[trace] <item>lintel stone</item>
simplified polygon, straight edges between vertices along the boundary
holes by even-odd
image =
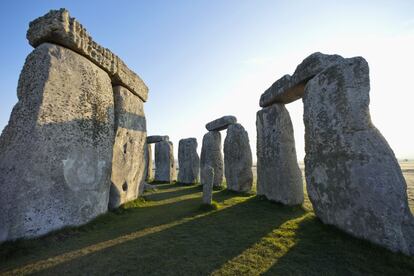
[[[209,131],[218,131],[226,129],[229,125],[237,123],[237,119],[235,116],[227,115],[229,116],[224,116],[215,120],[212,121],[206,124],[206,129]]]
[[[344,60],[344,58],[338,55],[328,55],[317,52],[304,59],[301,64],[298,65],[293,75],[285,75],[274,83],[261,96],[259,104],[262,107],[266,107],[276,103],[286,104],[302,98],[304,93],[305,87],[308,81],[328,67],[339,62]]]
[[[169,141],[169,136],[165,135],[164,136],[160,135],[153,135],[151,136],[147,136],[147,144],[156,143],[164,141]]]
[[[139,76],[134,72],[116,55],[108,49],[103,47],[96,43],[81,24],[74,18],[70,17],[69,12],[64,8],[59,10],[52,10],[43,16],[36,19],[29,24],[29,28],[26,36],[31,46],[36,47],[43,43],[47,42],[60,45],[70,49],[85,57],[108,73],[110,77],[113,86],[120,85],[125,87],[138,96],[145,102],[148,97],[148,88]]]

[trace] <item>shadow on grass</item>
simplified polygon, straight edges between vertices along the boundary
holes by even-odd
[[[0,245],[0,272],[29,265],[26,271],[49,275],[61,274],[86,275],[116,274],[163,275],[210,275],[211,273],[236,275],[253,274],[281,275],[288,274],[312,275],[329,274],[390,274],[413,275],[414,267],[414,258],[393,253],[364,241],[353,238],[330,226],[323,225],[313,214],[299,207],[288,207],[265,200],[261,197],[224,190],[214,192],[213,198],[218,204],[218,210],[203,210],[198,192],[193,190],[194,198],[187,198],[191,193],[178,194],[181,190],[176,191],[171,187],[172,202],[157,206],[157,201],[149,202],[136,201],[134,207],[109,213],[82,227],[60,231],[44,238]],[[177,186],[176,189],[188,190]]]
[[[144,194],[145,198],[147,198],[151,200],[156,200],[154,201],[169,199],[176,197],[180,197],[182,196],[200,192],[202,191],[202,187],[198,185],[194,186],[186,185],[187,186],[181,185],[183,186],[175,185],[175,187],[174,186],[168,187],[169,189],[173,188],[178,187],[182,188],[178,190],[166,191],[162,191],[164,189],[160,189],[161,191],[156,193]]]
[[[202,199],[195,194],[195,198],[191,198],[187,199],[178,197],[177,193],[183,192],[182,195],[191,195],[188,190],[193,191],[197,190],[192,188],[175,187],[183,190],[177,190],[172,192],[176,197],[173,202],[160,205],[150,205],[141,199],[126,204],[135,207],[120,208],[99,217],[84,226],[62,229],[37,239],[21,240],[11,242],[7,242],[0,245],[0,271],[13,267],[78,249],[134,232],[161,225],[170,223],[185,218],[190,218],[205,212],[200,209]],[[223,201],[234,197],[234,195],[220,192],[215,195],[216,201]],[[155,196],[155,194],[148,197]]]
[[[355,238],[348,235],[333,226],[325,225],[315,216],[311,216],[301,222],[295,233],[295,245],[291,248],[282,257],[278,258],[277,263],[272,266],[264,275],[327,275],[331,274],[352,275],[414,275],[414,258],[406,256],[401,254],[397,254],[366,241]]]
[[[278,227],[286,221],[304,214],[301,208],[289,208],[263,201],[256,197],[252,197],[230,207],[217,211],[210,212],[205,216],[186,222],[156,233],[151,234],[83,256],[47,269],[41,272],[48,274],[68,273],[73,274],[108,274],[171,275],[203,275],[208,274],[220,267],[229,260],[241,253],[274,229]],[[226,198],[229,194],[221,193],[216,198]]]

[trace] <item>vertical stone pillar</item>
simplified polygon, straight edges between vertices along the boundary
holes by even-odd
[[[209,166],[213,168],[214,176],[213,187],[221,187],[223,180],[223,156],[221,148],[221,135],[219,131],[210,131],[204,135],[202,145],[201,156],[200,160],[201,174],[201,184],[207,181],[207,177],[204,173],[206,167]]]
[[[305,167],[308,193],[316,214],[324,223],[331,224],[355,236],[386,247],[394,251],[400,251],[410,255],[414,255],[414,227],[413,218],[408,206],[406,184],[400,168],[393,152],[384,138],[371,122],[369,111],[369,70],[367,62],[361,56],[345,60],[327,68],[309,81],[306,87],[303,100],[304,106],[305,139],[306,149]]]
[[[168,141],[163,141],[155,143],[155,165],[156,169],[155,174],[155,181],[166,182],[170,183],[176,180],[176,168],[174,160],[173,150],[173,146],[172,142]]]
[[[147,182],[151,182],[154,178],[153,160],[152,157],[152,146],[151,144],[147,144],[147,151],[146,156],[147,154],[147,163],[146,176],[146,180]]]
[[[248,134],[240,123],[228,125],[227,134],[224,143],[224,162],[225,174],[227,185],[227,189],[239,192],[248,192],[251,190],[253,181],[252,166],[252,155],[249,141]]]
[[[296,153],[294,135],[292,123],[288,112],[283,104],[273,104],[257,112],[256,122],[257,132],[257,195],[264,195],[267,199],[289,205],[294,205],[301,204],[304,199],[302,175],[298,165]]]
[[[188,138],[186,139],[181,139],[179,142],[178,159],[179,165],[178,182],[188,184],[196,184],[199,180],[200,160],[197,151],[197,142],[196,138]]]
[[[204,175],[203,182],[201,183],[203,187],[203,191],[202,200],[204,204],[212,205],[213,186],[214,176],[214,170],[212,167],[208,166],[207,165],[204,169],[203,175]]]
[[[18,102],[13,109],[10,119],[0,138],[0,241],[26,237],[34,237],[62,227],[80,225],[107,211],[109,194],[112,156],[112,148],[114,140],[114,101],[111,80],[105,72],[86,58],[66,48],[54,44],[42,43],[28,56],[20,76],[18,87]]]
[[[115,127],[116,131],[113,149],[111,184],[109,208],[115,208],[128,201],[136,199],[143,191],[143,186],[145,179],[145,172],[147,163],[146,156],[146,121],[143,106],[143,101],[127,89],[121,86],[113,87],[115,106]]]

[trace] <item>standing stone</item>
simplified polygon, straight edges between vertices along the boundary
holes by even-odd
[[[179,142],[178,160],[179,164],[178,182],[188,184],[196,184],[199,180],[200,160],[197,151],[197,146],[198,146],[196,138],[188,138],[186,139],[181,139]]]
[[[146,177],[146,181],[148,182],[151,182],[154,178],[153,160],[152,157],[152,146],[151,144],[147,144],[147,153],[146,151],[147,161]]]
[[[155,174],[155,181],[166,182],[170,183],[176,180],[176,168],[174,160],[173,150],[173,146],[172,142],[168,141],[163,141],[155,144],[155,165],[156,169]]]
[[[128,201],[134,200],[143,192],[146,168],[147,164],[146,155],[147,146],[146,141],[146,123],[142,100],[127,89],[121,86],[113,87],[115,103],[115,124],[116,128],[115,141],[113,147],[113,152],[112,169],[109,208],[113,209]]]
[[[414,255],[414,227],[413,218],[408,206],[405,180],[393,152],[384,138],[371,122],[369,111],[369,70],[367,62],[360,57],[345,60],[328,68],[308,82],[303,99],[306,149],[305,166],[308,194],[316,214],[324,223],[331,224],[357,237],[365,239],[388,248],[393,251],[400,251],[406,254]]]
[[[201,184],[207,181],[206,177],[209,177],[203,173],[207,166],[213,167],[214,175],[213,187],[221,187],[223,180],[223,158],[221,146],[221,135],[219,131],[210,131],[204,135],[202,145],[201,156],[200,160],[201,174]]]
[[[274,104],[257,112],[257,118],[256,122],[257,130],[257,194],[266,196],[270,200],[282,203],[288,205],[294,205],[301,204],[304,199],[302,175],[297,162],[294,135],[292,123],[288,112],[283,104]]]
[[[34,237],[62,227],[81,225],[107,211],[110,186],[110,176],[112,157],[112,147],[114,140],[114,107],[111,80],[105,72],[87,59],[66,48],[48,43],[44,43],[37,47],[27,58],[20,76],[17,92],[18,102],[14,107],[8,124],[0,138],[0,241],[26,237]]]
[[[207,166],[202,170],[204,170],[203,175],[205,176],[203,180],[204,182],[201,183],[203,187],[203,195],[202,200],[204,204],[212,205],[213,186],[214,176],[214,170],[212,167],[208,166]]]
[[[224,161],[225,175],[227,183],[227,189],[239,192],[248,192],[251,190],[253,181],[252,166],[252,154],[249,142],[248,134],[241,124],[233,124],[228,127],[226,137],[224,143]]]

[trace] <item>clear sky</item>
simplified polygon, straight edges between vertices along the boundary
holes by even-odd
[[[50,10],[64,7],[85,26],[96,42],[110,49],[124,60],[130,68],[139,74],[149,87],[149,99],[145,106],[149,134],[167,134],[174,143],[176,152],[180,138],[196,137],[201,148],[202,137],[206,132],[204,125],[211,120],[228,114],[235,115],[248,132],[254,157],[256,146],[256,112],[260,109],[258,104],[260,96],[272,83],[285,74],[291,74],[299,63],[310,54],[317,51],[329,54],[339,54],[345,57],[362,56],[369,62],[371,81],[371,113],[373,122],[386,138],[399,158],[414,158],[414,90],[412,85],[414,57],[414,1],[319,1],[315,0],[303,1],[246,1],[242,0],[142,1],[26,1],[14,0],[0,2],[0,83],[0,130],[6,125],[13,105],[17,102],[16,91],[18,77],[26,56],[32,49],[25,37],[29,22]],[[298,101],[287,106],[292,118],[299,161],[304,157],[304,129],[302,115],[302,102]]]

